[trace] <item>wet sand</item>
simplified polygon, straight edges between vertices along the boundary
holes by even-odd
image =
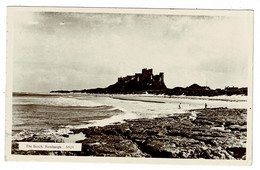
[[[247,113],[246,109],[211,108],[209,109],[203,109],[191,110],[187,113],[181,114],[175,114],[171,116],[151,119],[145,118],[141,119],[127,120],[123,123],[114,124],[101,127],[92,127],[72,130],[74,134],[82,133],[86,136],[84,140],[77,141],[77,143],[82,143],[82,151],[74,152],[70,152],[24,151],[19,151],[17,141],[13,141],[12,150],[12,154],[45,155],[98,156],[125,157],[143,157],[166,158],[182,158],[195,159],[199,158],[210,159],[246,159],[247,120]],[[64,142],[64,140],[58,140],[52,137],[34,136],[19,141],[36,142]]]

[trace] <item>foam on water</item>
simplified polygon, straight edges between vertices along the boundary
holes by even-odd
[[[59,106],[84,106],[91,107],[102,106],[102,104],[88,100],[81,100],[74,98],[70,98],[61,97],[57,98],[55,99],[57,100],[49,101],[47,99],[46,104],[50,105],[54,104],[52,105]]]
[[[123,123],[125,119],[137,119],[139,118],[138,115],[137,115],[122,108],[117,107],[119,108],[115,108],[124,112],[123,114],[116,115],[109,118],[104,119],[100,120],[96,120],[88,121],[88,124],[84,125],[85,124],[76,126],[74,128],[78,129],[82,128],[86,128],[96,126],[104,126],[115,123]]]
[[[28,104],[26,105],[31,104],[43,105],[54,106],[75,106],[92,107],[103,106],[102,104],[88,100],[81,100],[76,98],[68,97],[50,97],[46,98],[40,97],[33,97],[29,98],[23,97],[19,97],[14,100],[13,104],[17,104],[21,105]]]

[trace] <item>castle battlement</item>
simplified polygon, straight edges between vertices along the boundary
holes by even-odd
[[[150,88],[156,88],[160,89],[166,87],[164,83],[164,74],[165,73],[161,72],[157,75],[153,75],[153,69],[151,69],[143,68],[141,73],[135,73],[135,75],[128,75],[124,77],[120,77],[119,76],[117,84],[118,83],[124,86],[132,86],[145,87],[145,89]]]

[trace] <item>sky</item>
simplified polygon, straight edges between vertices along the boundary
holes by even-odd
[[[165,73],[165,83],[168,88],[189,86],[194,83],[205,86],[209,86],[214,89],[229,86],[248,87],[248,72],[252,49],[252,39],[251,20],[243,15],[227,16],[212,15],[208,16],[202,15],[175,15],[143,14],[129,14],[93,13],[73,12],[15,11],[8,20],[12,23],[9,34],[12,34],[11,44],[13,63],[13,91],[42,92],[61,89],[67,90],[106,87],[116,82],[118,77],[140,73],[143,68],[153,68],[153,74]]]

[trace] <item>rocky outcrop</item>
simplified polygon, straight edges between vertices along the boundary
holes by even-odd
[[[77,142],[82,144],[82,152],[65,152],[59,153],[66,155],[89,156],[102,156],[125,157],[145,157],[168,158],[181,158],[196,159],[200,158],[209,159],[246,159],[247,119],[247,113],[246,109],[237,109],[216,108],[210,109],[193,110],[188,113],[182,114],[178,114],[170,116],[151,119],[142,119],[128,120],[124,123],[99,127],[92,127],[85,129],[81,129],[73,130],[74,133],[84,132],[86,139]],[[26,153],[17,151],[14,141],[13,149],[13,153],[18,154],[24,154]],[[35,141],[35,136],[25,141]],[[35,152],[42,155],[44,153]],[[40,141],[39,137],[36,141]]]
[[[218,108],[216,109],[211,109],[193,110],[197,114],[195,120],[191,113],[184,114],[167,117],[151,119],[145,119],[129,120],[124,124],[101,127],[94,127],[87,129],[78,130],[86,134],[86,139],[82,141],[77,141],[83,144],[83,149],[81,153],[77,153],[77,155],[108,156],[133,156],[137,157],[142,156],[146,157],[169,158],[187,158],[194,159],[198,158],[213,159],[246,159],[246,131],[247,127],[246,118],[246,110],[240,109],[232,109]]]
[[[142,73],[137,73],[134,75],[129,75],[125,77],[119,77],[116,83],[105,88],[86,89],[80,90],[70,90],[72,91],[65,90],[61,90],[51,91],[51,93],[94,93],[113,94],[117,94],[121,93],[126,94],[139,94],[147,92],[153,94],[177,95],[196,96],[207,96],[230,95],[247,95],[247,88],[229,87],[224,88],[226,89],[216,89],[214,90],[207,86],[200,86],[197,84],[193,84],[185,88],[181,87],[176,87],[172,89],[167,88],[164,82],[164,73],[161,72],[157,75],[153,75],[153,69],[142,69]]]
[[[206,86],[201,86],[197,84],[192,84],[192,85],[185,88],[181,87],[176,87],[172,89],[168,89],[164,94],[171,95],[178,95],[195,96],[210,96],[227,95],[247,95],[247,88],[229,87],[224,88],[226,89],[211,89],[210,87]]]

